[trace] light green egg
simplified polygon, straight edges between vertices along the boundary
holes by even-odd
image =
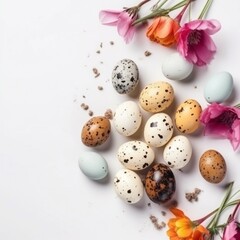
[[[99,153],[91,151],[84,151],[86,152],[82,152],[78,160],[79,165],[80,169],[86,177],[87,176],[89,179],[94,180],[100,180],[104,178],[108,175],[108,165],[106,161]]]

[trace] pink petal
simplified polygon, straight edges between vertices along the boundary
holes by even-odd
[[[119,20],[117,26],[118,33],[119,35],[124,37],[128,31],[129,28],[132,23],[133,20],[132,19],[127,12],[123,11],[125,12],[122,12],[119,16]]]
[[[236,223],[235,221],[231,221],[226,227],[224,231],[223,240],[237,240],[237,238],[235,237],[238,232],[237,228],[238,228]]]
[[[116,26],[118,21],[119,16],[122,11],[108,10],[102,10],[101,12],[100,10],[99,16],[100,22],[105,25],[114,26]]]
[[[240,143],[240,120],[235,120],[232,126],[233,132],[230,138],[230,140],[234,150],[235,150],[239,147]]]
[[[124,38],[126,43],[129,43],[132,39],[135,33],[135,28],[134,27],[130,27],[126,35],[125,34],[125,38]]]

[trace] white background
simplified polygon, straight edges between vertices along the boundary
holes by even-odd
[[[208,105],[203,96],[203,88],[210,76],[220,71],[229,71],[234,77],[234,92],[227,104],[233,105],[240,102],[240,91],[239,52],[240,32],[233,25],[240,22],[239,5],[237,1],[218,0],[214,2],[207,18],[217,18],[222,23],[222,29],[213,37],[218,49],[215,59],[206,67],[196,68],[190,80],[183,82],[174,82],[165,78],[161,71],[161,64],[165,57],[176,50],[172,48],[165,48],[149,41],[145,36],[145,27],[139,30],[130,44],[126,45],[114,27],[102,26],[98,18],[99,11],[103,9],[121,9],[125,6],[134,6],[138,1],[122,1],[112,0],[96,1],[58,0],[1,0],[0,5],[0,217],[0,240],[53,240],[106,239],[110,240],[135,239],[141,240],[167,239],[166,228],[157,231],[148,217],[152,214],[165,223],[171,215],[162,216],[161,211],[167,211],[166,205],[147,204],[151,201],[146,196],[137,205],[127,205],[118,198],[113,187],[113,179],[116,172],[122,167],[116,158],[116,152],[121,143],[134,138],[123,138],[113,130],[110,141],[96,150],[104,156],[109,166],[109,178],[101,183],[89,180],[83,175],[78,166],[78,158],[86,148],[81,142],[80,135],[83,124],[91,117],[80,107],[81,103],[87,103],[95,115],[102,115],[108,107],[113,110],[122,102],[128,99],[138,101],[138,92],[132,96],[119,95],[111,86],[111,72],[115,63],[123,58],[130,58],[137,63],[140,73],[140,82],[139,91],[148,83],[159,80],[169,81],[175,89],[175,100],[170,113],[184,100],[194,97],[204,108]],[[174,197],[178,203],[178,207],[185,211],[193,220],[202,217],[219,205],[224,193],[224,184],[235,180],[234,191],[240,188],[239,170],[240,151],[234,152],[229,141],[204,137],[201,131],[188,137],[193,144],[193,155],[190,163],[182,172],[174,171],[178,188]],[[228,168],[227,175],[223,182],[216,185],[208,183],[201,177],[198,168],[198,161],[202,153],[211,147],[224,155]],[[195,187],[202,189],[198,202],[188,203],[184,193],[193,191]],[[205,1],[199,1],[192,10],[192,19],[196,18],[200,12]],[[156,162],[162,162],[161,149],[156,151]],[[100,76],[95,78],[92,70],[95,66],[99,70]],[[143,54],[147,50],[153,53],[148,58]],[[153,2],[146,5],[142,13],[152,6]],[[142,139],[141,131],[135,139]],[[103,86],[103,91],[98,91],[97,86]]]

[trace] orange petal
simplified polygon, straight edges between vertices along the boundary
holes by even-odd
[[[182,238],[186,238],[191,236],[193,231],[191,230],[193,229],[188,227],[186,228],[183,227],[181,228],[176,231],[178,236],[178,237]]]
[[[177,217],[186,217],[184,213],[184,212],[177,208],[171,208],[170,211]]]

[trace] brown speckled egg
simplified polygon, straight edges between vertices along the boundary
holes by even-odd
[[[82,128],[81,137],[83,144],[89,147],[95,147],[100,145],[104,143],[108,138],[110,134],[111,129],[111,125],[109,120],[105,117],[101,116],[95,116],[97,117],[93,117],[86,122]]]
[[[208,151],[204,152],[200,159],[199,164],[199,169],[202,176],[205,180],[211,183],[220,183],[224,178],[226,174],[227,166],[226,168],[226,163],[223,157],[220,153],[215,150],[206,150]]]
[[[160,81],[149,84],[141,91],[139,99],[140,106],[146,111],[152,113],[157,113],[163,111],[169,107],[172,103],[174,99],[174,92],[173,88],[168,82]]]
[[[200,105],[196,100],[192,99],[188,99],[179,105],[176,111],[175,116],[175,125],[178,130],[182,133],[189,134],[194,132],[199,128],[200,124],[200,120],[199,120],[202,109]]]
[[[160,163],[158,163],[153,166],[148,172],[146,176],[145,183],[145,189],[148,196],[152,201],[159,204],[160,203],[164,203],[171,199],[176,189],[176,184],[174,175],[172,171],[167,165]]]

